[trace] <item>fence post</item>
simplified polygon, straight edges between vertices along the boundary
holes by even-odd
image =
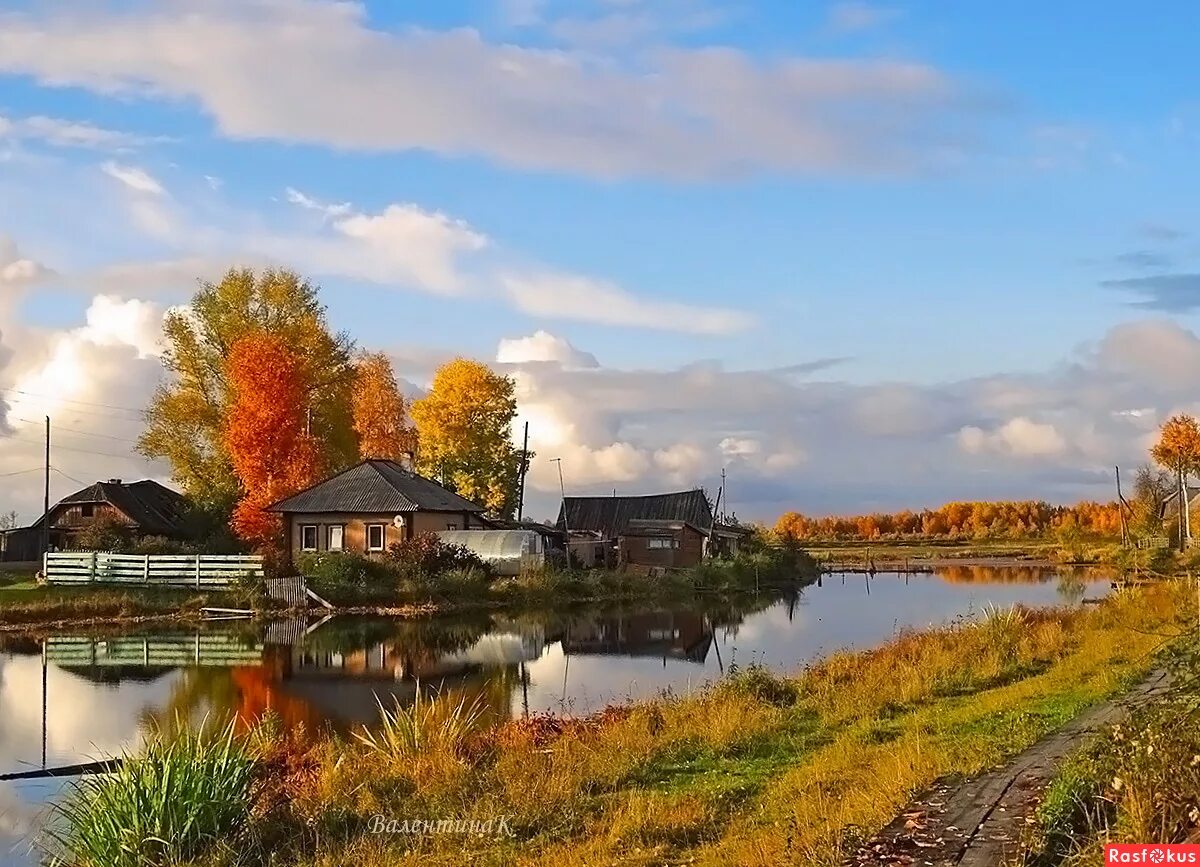
[[[146,554],[144,557],[144,583],[149,586],[150,583],[150,555]]]
[[[97,576],[97,566],[98,552],[92,551],[91,557],[89,583],[95,583]]]
[[[201,554],[196,554],[195,581],[196,589],[200,589],[201,585]]]

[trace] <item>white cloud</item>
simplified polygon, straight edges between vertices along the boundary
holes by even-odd
[[[705,334],[726,334],[750,328],[754,321],[752,315],[732,309],[708,307],[638,297],[609,282],[578,275],[528,272],[509,272],[499,278],[508,296],[517,308],[533,316],[591,321],[612,325]]]
[[[293,187],[288,187],[285,191],[287,201],[306,209],[320,212],[330,217],[342,216],[351,212],[352,208],[351,203],[330,204],[319,202]]]
[[[1008,421],[991,432],[987,432],[974,425],[964,426],[959,433],[959,442],[964,451],[974,454],[979,454],[990,450],[1022,457],[1047,457],[1060,455],[1067,451],[1069,444],[1052,424],[1036,422],[1026,417],[1017,417]]]
[[[766,62],[730,48],[659,48],[627,55],[490,43],[477,30],[374,30],[361,3],[306,0],[282,4],[273,0],[181,0],[168,4],[111,4],[7,13],[0,28],[0,71],[35,77],[40,82],[85,87],[98,93],[191,102],[210,114],[221,132],[233,138],[293,141],[367,151],[427,150],[447,155],[480,155],[509,166],[610,178],[645,175],[692,179],[763,170],[808,173],[903,172],[942,162],[964,142],[961,126],[978,111],[943,72],[927,64],[905,60],[783,58]],[[269,56],[305,58],[303,63],[263,64]]]
[[[164,140],[159,138],[141,136],[103,128],[90,123],[40,115],[19,118],[0,116],[0,139],[37,141],[58,147],[72,147],[102,150],[121,150]]]
[[[133,166],[119,164],[112,161],[107,161],[101,165],[101,169],[104,173],[117,180],[136,193],[158,196],[165,196],[165,190],[157,180],[143,169]]]
[[[506,338],[501,340],[497,352],[496,361],[501,364],[522,364],[540,362],[557,363],[568,369],[588,369],[600,367],[594,354],[577,350],[571,343],[544,330],[538,330],[533,335],[517,338]]]

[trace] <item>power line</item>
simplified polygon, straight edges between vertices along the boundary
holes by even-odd
[[[52,465],[51,470],[71,481],[83,485],[87,485],[88,483],[66,473],[60,469]]]
[[[62,445],[55,443],[54,448],[63,451],[67,451],[91,455],[138,461],[144,463],[150,464],[155,462],[149,459],[137,457],[129,453],[121,454],[97,451]],[[0,438],[0,442],[7,440],[41,445],[44,441],[18,437],[8,437],[6,438]]]
[[[3,473],[0,473],[0,478],[5,478],[42,470],[42,467],[35,467],[33,468],[19,471]]]
[[[0,388],[0,391],[18,394],[26,396],[52,399],[62,403],[72,403],[85,406],[110,409],[140,414],[144,413],[144,408],[136,408],[64,398],[54,394],[39,393],[8,387],[10,388]]]
[[[136,445],[138,441],[125,438],[117,437],[105,434],[95,433],[61,425],[56,423],[55,428],[56,433],[65,431],[84,436],[88,436],[110,440],[126,444]],[[43,421],[28,419],[17,417],[9,417],[9,421],[15,421],[30,424],[43,425]]]

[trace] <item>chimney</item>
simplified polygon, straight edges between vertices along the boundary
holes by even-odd
[[[106,483],[117,485],[122,485],[122,479],[118,478],[110,478]]]
[[[406,451],[401,456],[399,462],[404,469],[409,471],[413,471],[414,459],[414,453],[411,451]]]

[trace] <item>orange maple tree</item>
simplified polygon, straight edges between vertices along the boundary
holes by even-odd
[[[408,423],[406,402],[401,394],[390,362],[384,353],[366,353],[361,356],[355,366],[355,374],[351,399],[354,429],[358,436],[360,457],[397,460],[406,455],[415,455],[417,444],[416,432]]]
[[[278,515],[265,511],[266,506],[315,482],[322,468],[321,451],[317,440],[306,431],[306,411],[309,393],[309,375],[300,356],[277,336],[259,330],[236,341],[224,363],[231,401],[224,432],[225,442],[242,494],[231,519],[231,528],[241,538],[267,551],[278,548],[283,524]]]

